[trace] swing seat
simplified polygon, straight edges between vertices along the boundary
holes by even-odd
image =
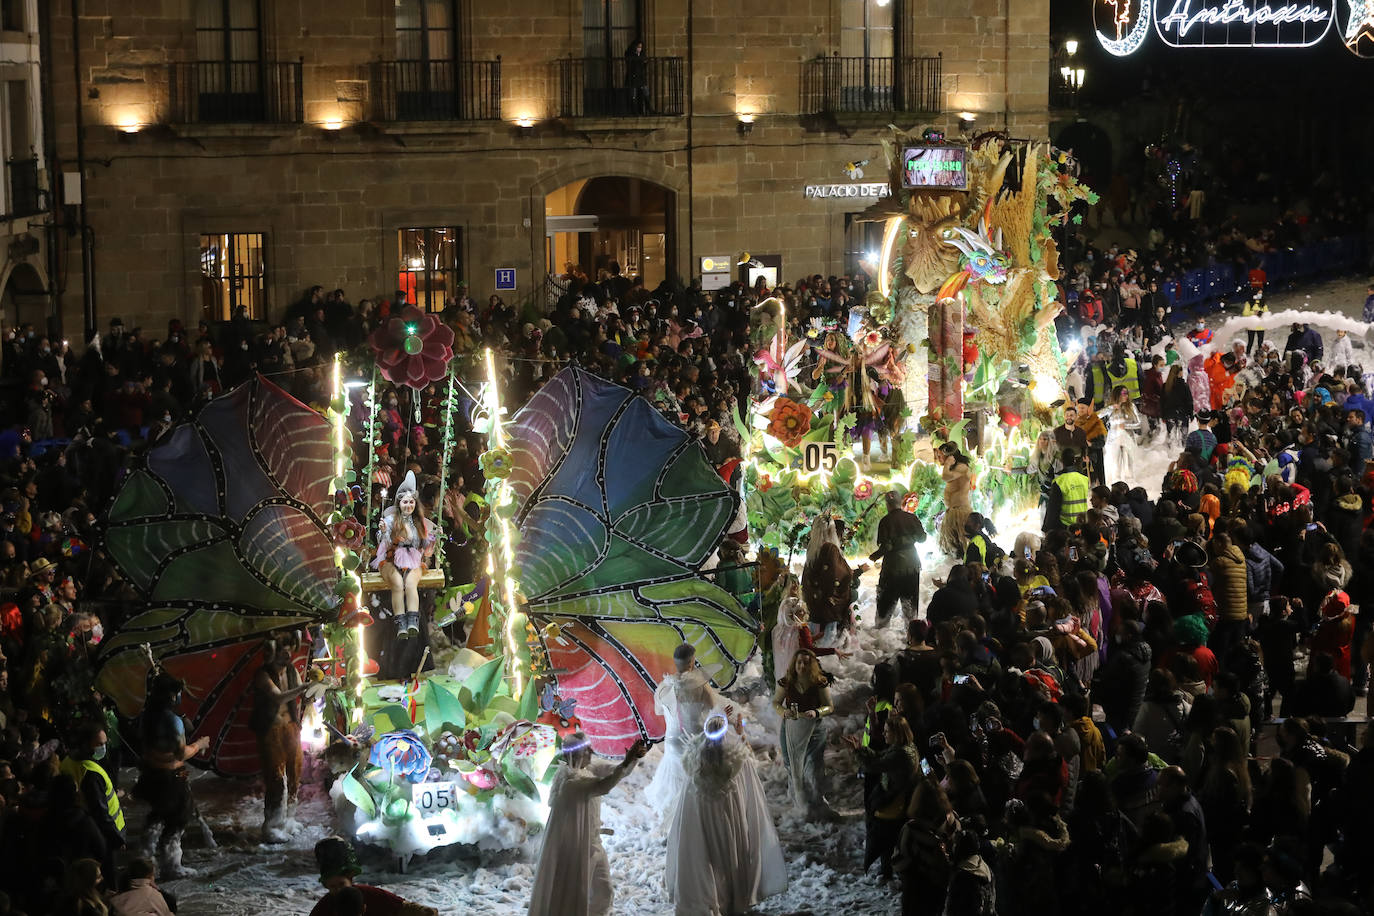
[[[383,580],[379,571],[370,570],[361,576],[361,585],[362,595],[367,596],[377,592],[390,593],[390,585]],[[418,584],[418,589],[438,589],[445,587],[445,577],[442,569],[430,568],[423,573]]]

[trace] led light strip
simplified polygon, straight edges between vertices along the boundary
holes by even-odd
[[[515,597],[515,584],[511,572],[514,562],[510,523],[497,509],[510,495],[508,482],[503,478],[497,486],[498,499],[491,505],[492,517],[496,519],[500,533],[502,557],[501,580],[506,609],[503,633],[514,688],[513,697],[522,697],[524,673],[514,632],[517,607]],[[505,448],[506,440],[501,418],[501,403],[493,350],[487,347],[485,353],[487,368],[487,410],[489,418],[489,448]]]

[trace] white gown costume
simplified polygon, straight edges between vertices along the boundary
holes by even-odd
[[[1121,406],[1114,405],[1099,411],[1099,415],[1109,423],[1104,445],[1104,469],[1107,485],[1119,481],[1132,481],[1134,477],[1133,464],[1133,451],[1138,448],[1138,438],[1141,427],[1141,416],[1135,409],[1125,410]]]
[[[529,916],[602,916],[610,912],[613,896],[607,857],[601,841],[600,796],[607,794],[633,767],[636,760],[631,758],[610,770],[560,766],[551,787],[549,820],[545,828],[528,912]]]
[[[680,674],[671,674],[665,677],[655,692],[655,712],[665,720],[664,754],[647,789],[648,800],[662,821],[671,814],[687,779],[682,762],[683,755],[693,739],[701,734],[706,717],[717,704],[717,697],[703,670],[696,668]]]
[[[678,916],[726,916],[748,912],[758,901],[787,890],[787,868],[751,753],[732,732],[714,742],[702,734],[693,739],[682,759],[689,779],[679,799],[668,837],[665,884]]]

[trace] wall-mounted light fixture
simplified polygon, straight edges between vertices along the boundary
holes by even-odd
[[[963,111],[958,114],[959,120],[959,128],[962,134],[972,130],[977,120],[977,116],[974,112],[968,111]]]
[[[742,135],[747,135],[752,133],[754,127],[755,115],[750,112],[742,112],[737,115],[738,121],[737,126],[738,132]]]

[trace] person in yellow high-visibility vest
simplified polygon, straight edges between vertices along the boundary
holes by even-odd
[[[109,874],[113,874],[113,852],[126,846],[124,833],[125,819],[113,782],[101,763],[107,756],[108,737],[102,722],[92,721],[82,725],[72,737],[72,753],[60,763],[59,772],[70,777],[77,786],[82,805],[98,826],[109,851]]]
[[[1070,449],[1061,454],[1065,470],[1056,477],[1050,488],[1042,530],[1047,532],[1069,528],[1080,521],[1083,515],[1090,507],[1092,484],[1082,470],[1082,458],[1076,451]]]

